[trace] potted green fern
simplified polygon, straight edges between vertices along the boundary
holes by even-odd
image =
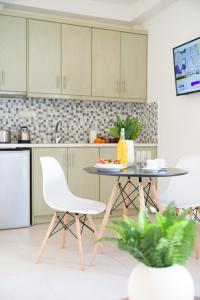
[[[142,125],[135,116],[127,116],[124,120],[118,115],[116,115],[116,119],[114,123],[114,127],[110,128],[109,130],[109,134],[114,137],[116,138],[120,138],[121,129],[124,128],[125,130],[125,139],[128,140],[136,140],[139,135],[140,134],[142,129]]]
[[[175,300],[179,299],[184,300],[194,300],[194,288],[192,279],[188,271],[183,266],[192,252],[194,246],[195,228],[194,222],[187,217],[188,212],[184,212],[179,217],[175,213],[175,208],[173,204],[170,204],[163,214],[157,212],[153,222],[147,212],[139,213],[138,222],[126,217],[120,221],[113,221],[108,227],[117,234],[117,237],[108,237],[102,239],[115,242],[121,250],[126,251],[134,257],[140,262],[133,270],[130,276],[128,286],[129,300]]]

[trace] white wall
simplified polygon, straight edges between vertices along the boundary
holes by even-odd
[[[106,19],[115,22],[119,21],[126,22],[140,21],[140,24],[144,20],[146,20],[147,15],[152,14],[156,11],[161,9],[173,1],[177,0],[142,0],[138,1],[132,0],[85,0],[47,0],[2,0],[1,2],[7,7],[12,7],[20,9],[26,8],[27,9],[39,9],[41,12],[45,10],[64,14],[77,14],[83,17],[91,16],[97,18]]]
[[[157,101],[159,109],[159,145],[158,149],[159,157],[166,158],[168,166],[174,166],[178,158],[185,154],[200,154],[200,92],[198,93],[182,96],[176,96],[175,91],[173,61],[172,48],[190,40],[200,36],[200,0],[179,0],[170,6],[161,13],[148,21],[144,25],[147,30],[149,35],[148,70],[148,101]],[[166,185],[166,180],[160,180],[160,186],[162,190]]]

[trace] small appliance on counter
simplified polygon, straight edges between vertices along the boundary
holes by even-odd
[[[22,126],[19,131],[18,143],[31,143],[30,134],[28,127],[24,126]]]
[[[91,129],[89,132],[89,143],[93,143],[97,137],[97,133],[96,129]]]
[[[11,134],[10,130],[6,130],[2,129],[0,131],[0,143],[11,143]]]

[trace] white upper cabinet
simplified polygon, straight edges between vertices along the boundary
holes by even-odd
[[[115,97],[119,97],[120,93],[120,32],[108,30],[100,29],[92,29],[92,96]]]
[[[81,95],[87,96],[91,95],[91,28],[71,25],[62,25],[62,94]]]
[[[26,20],[22,18],[1,15],[0,18],[0,90],[4,91],[19,92],[26,92]]]
[[[147,36],[144,34],[138,34],[121,32],[114,30],[101,29],[84,26],[63,24],[54,22],[30,19],[29,20],[19,17],[0,15],[0,92],[26,92],[30,95],[50,95],[57,97],[62,94],[65,97],[78,96],[82,99],[94,99],[115,100],[128,99],[128,101],[146,101],[147,85]],[[26,28],[29,30],[26,34]]]
[[[61,24],[50,22],[34,20],[29,20],[29,82],[28,89],[30,93],[61,94]]]
[[[121,33],[121,76],[120,93],[123,98],[129,98],[139,100],[146,99],[147,79],[147,37],[146,35],[127,33]]]

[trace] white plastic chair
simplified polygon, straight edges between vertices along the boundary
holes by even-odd
[[[78,242],[78,246],[80,257],[80,268],[82,271],[84,266],[83,259],[83,255],[81,234],[84,226],[93,231],[97,238],[97,234],[91,215],[95,215],[100,213],[104,211],[106,207],[105,204],[97,201],[86,199],[81,198],[74,195],[70,191],[66,181],[65,176],[61,167],[56,159],[52,157],[41,157],[40,159],[42,167],[43,179],[43,189],[44,199],[48,206],[49,206],[57,211],[53,216],[45,237],[42,244],[37,258],[37,262],[39,262],[41,258],[43,252],[48,240],[53,234],[62,229],[63,229],[63,233],[61,243],[62,248],[64,248],[67,228],[75,236],[70,228],[72,224],[76,223],[76,235]],[[86,224],[86,220],[88,220],[90,227]],[[71,220],[67,220],[69,215]],[[60,229],[57,228],[61,225]],[[58,221],[56,225],[56,221]]]
[[[198,214],[198,209],[200,206],[200,155],[190,155],[180,158],[176,166],[178,168],[187,170],[188,174],[182,176],[172,177],[168,187],[164,193],[160,195],[161,207],[162,205],[166,206],[173,201],[177,208],[177,212],[180,209],[186,209],[190,208],[191,210],[190,216],[195,218],[194,219],[199,221]],[[195,256],[197,257],[199,256],[198,251],[197,242],[195,248]]]
[[[165,192],[160,196],[161,202],[165,205],[173,201],[177,208],[195,208],[200,206],[200,188],[199,190],[200,184],[200,155],[194,155],[190,156],[184,156],[180,158],[176,166],[178,168],[187,170],[188,174],[182,176],[172,177],[168,186]]]

